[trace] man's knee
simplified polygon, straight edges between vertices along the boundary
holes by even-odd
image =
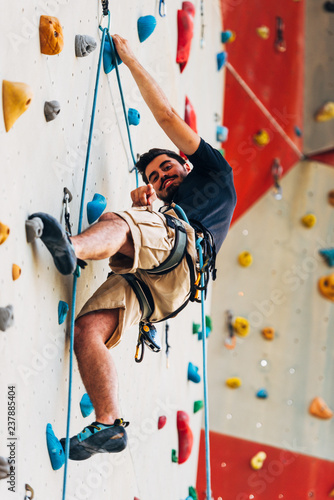
[[[93,342],[101,342],[106,343],[116,330],[118,322],[119,313],[118,309],[107,309],[105,310],[100,310],[88,313],[80,317],[75,321],[74,334],[74,349],[76,352],[81,348],[88,345]]]
[[[107,212],[103,214],[102,214],[100,218],[99,217],[98,222],[110,221],[119,219],[119,218],[115,213],[111,212]]]

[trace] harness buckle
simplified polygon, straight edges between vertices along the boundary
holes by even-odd
[[[145,323],[141,321],[139,325],[139,331],[136,349],[135,357],[135,361],[139,363],[143,360],[144,355],[144,351],[145,345],[154,352],[160,352],[161,348],[160,342],[157,337],[157,331],[154,325],[151,322]]]

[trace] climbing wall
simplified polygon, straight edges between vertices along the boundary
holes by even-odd
[[[1,19],[1,49],[0,68],[1,80],[29,85],[22,107],[27,109],[7,133],[3,121],[0,126],[1,175],[0,188],[1,197],[0,222],[10,229],[9,237],[0,245],[0,308],[13,305],[14,323],[0,334],[0,392],[1,396],[0,429],[0,455],[15,459],[9,484],[6,480],[0,481],[0,498],[5,499],[33,498],[24,485],[30,485],[36,499],[62,498],[63,468],[55,472],[51,469],[45,438],[46,423],[51,423],[57,437],[63,437],[66,431],[69,355],[69,319],[58,325],[58,304],[60,300],[71,303],[72,277],[61,276],[55,269],[51,258],[40,240],[27,244],[24,221],[34,211],[46,211],[64,223],[63,199],[65,186],[74,197],[69,204],[74,233],[76,232],[99,48],[101,7],[98,1],[88,2],[57,0],[30,3],[19,1],[3,7]],[[193,413],[193,401],[202,399],[202,383],[196,384],[187,380],[187,369],[190,361],[201,370],[201,344],[192,333],[192,322],[201,320],[199,306],[191,306],[176,319],[170,322],[169,341],[171,346],[168,367],[165,353],[164,324],[157,327],[164,346],[161,354],[146,353],[143,363],[138,365],[134,362],[137,328],[130,330],[112,354],[118,367],[121,405],[124,418],[130,420],[128,449],[118,456],[101,455],[84,462],[69,462],[66,498],[70,500],[99,499],[178,499],[187,497],[189,486],[195,485],[202,412]],[[200,15],[200,1],[195,1],[194,35],[189,61],[181,76],[176,60],[177,26],[177,9],[181,9],[181,1],[169,0],[166,18],[158,16],[159,1],[111,2],[111,33],[117,32],[126,37],[140,60],[162,86],[175,108],[183,115],[186,94],[196,110],[198,131],[210,143],[217,146],[215,115],[221,116],[223,92],[223,73],[217,71],[216,53],[220,51],[220,8],[218,0],[205,5],[204,20]],[[101,74],[86,191],[86,203],[97,193],[106,197],[108,211],[126,209],[130,204],[130,190],[135,188],[135,176],[128,171],[132,166],[115,74]],[[134,151],[139,154],[154,146],[171,147],[170,142],[157,127],[126,68],[121,64],[120,71],[126,105],[139,111],[141,118],[140,126],[131,128]],[[41,15],[57,17],[63,30],[64,46],[58,55],[45,55],[40,52],[39,25]],[[194,436],[193,452],[186,464],[171,463],[172,448],[179,450],[175,415],[179,409],[188,413]],[[78,281],[77,309],[81,306],[108,274],[107,261],[91,262]],[[93,420],[80,416],[79,401],[85,391],[75,362],[73,376],[71,436]],[[89,35],[97,41],[97,49],[83,58],[75,57],[74,40],[76,34]],[[141,45],[138,40],[137,18],[153,14],[158,21],[154,33]],[[48,123],[44,115],[44,102],[57,100],[61,111]],[[12,264],[21,267],[20,279],[12,280]],[[157,423],[160,415],[167,416],[167,425],[158,432]],[[200,47],[203,22],[205,26],[205,45]],[[83,228],[89,226],[84,214]]]

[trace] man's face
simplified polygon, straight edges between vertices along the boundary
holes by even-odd
[[[147,178],[149,182],[153,187],[158,197],[165,202],[170,202],[179,186],[191,170],[190,166],[186,164],[182,165],[175,159],[171,158],[167,154],[163,154],[158,156],[147,165],[145,172]]]

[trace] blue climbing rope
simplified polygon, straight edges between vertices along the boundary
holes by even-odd
[[[125,120],[126,122],[131,153],[134,164],[132,171],[135,170],[136,174],[136,183],[138,188],[138,173],[134,163],[136,163],[133,151],[131,138],[126,110],[118,69],[114,45],[111,37],[109,33],[110,18],[110,14],[108,9],[108,26],[102,29],[102,34],[100,50],[97,70],[92,110],[87,149],[83,181],[77,234],[81,234],[85,199],[85,195],[91,148],[97,99],[100,75],[106,37],[107,35],[113,52],[113,56],[116,62],[115,66],[119,88],[121,96]],[[71,311],[70,334],[69,361],[69,381],[68,400],[67,423],[65,446],[65,458],[64,467],[63,490],[62,500],[66,499],[67,475],[70,441],[70,428],[71,410],[72,388],[74,337],[75,317],[75,310],[77,290],[77,279],[79,276],[79,267],[73,275],[72,298]]]

